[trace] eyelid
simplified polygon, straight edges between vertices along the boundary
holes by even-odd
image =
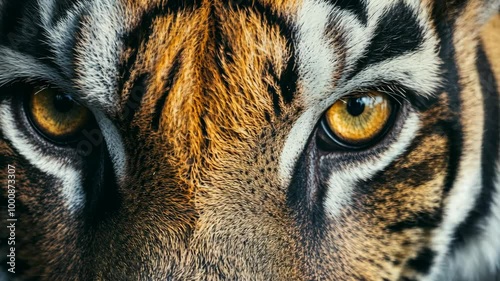
[[[402,106],[403,101],[407,103],[419,111],[425,110],[431,106],[437,99],[437,95],[430,96],[427,94],[417,92],[411,89],[396,81],[380,81],[369,87],[363,87],[355,91],[361,92],[378,91],[386,94],[392,97]]]

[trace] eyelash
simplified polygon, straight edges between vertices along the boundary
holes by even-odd
[[[347,153],[351,153],[367,150],[381,142],[394,128],[400,116],[400,112],[405,103],[409,103],[409,100],[406,98],[408,90],[393,84],[382,84],[379,86],[357,91],[356,91],[337,100],[324,112],[318,124],[316,132],[317,145],[323,151],[327,153],[338,152]],[[345,141],[332,129],[332,125],[327,120],[328,113],[333,109],[335,113],[334,107],[341,101],[344,103],[341,107],[348,107],[353,99],[359,104],[359,100],[366,101],[366,97],[371,97],[373,94],[384,99],[388,104],[390,113],[385,115],[387,119],[379,124],[381,129],[377,131],[374,136],[368,136],[366,142],[353,144]],[[361,111],[358,115],[363,115],[367,104],[363,102]],[[347,122],[347,127],[360,125],[358,120],[356,124]],[[351,119],[359,117],[357,116],[346,116]],[[361,124],[365,121],[362,117]],[[354,129],[348,128],[352,131]],[[360,127],[363,129],[366,127]]]

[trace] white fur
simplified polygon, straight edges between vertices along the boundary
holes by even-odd
[[[0,67],[0,85],[10,82],[15,78],[43,79],[70,91],[75,88],[70,82],[76,83],[76,92],[71,93],[89,104],[93,110],[108,148],[118,179],[122,182],[126,172],[126,157],[120,134],[110,120],[101,111],[113,112],[117,110],[116,101],[119,100],[116,92],[117,88],[115,83],[118,72],[117,68],[121,47],[119,37],[124,31],[124,23],[123,10],[119,2],[107,0],[99,0],[89,3],[88,7],[78,4],[66,11],[65,15],[57,22],[52,25],[53,1],[39,1],[40,25],[47,37],[46,42],[53,50],[55,55],[52,59],[61,68],[66,79],[61,78],[57,73],[28,55],[0,46],[0,56],[2,60]],[[39,169],[52,175],[63,181],[63,188],[62,193],[69,209],[78,209],[83,203],[84,197],[79,182],[79,173],[63,159],[59,160],[43,153],[27,136],[22,136],[20,131],[16,127],[14,122],[5,121],[12,117],[6,116],[2,128],[18,151]],[[80,76],[72,81],[67,77],[73,77],[73,63],[68,39],[74,36],[73,31],[77,16],[81,13],[84,8],[88,13],[88,21],[81,30],[83,41],[77,45],[76,50]],[[4,106],[3,115],[9,114],[8,109]]]
[[[289,185],[295,165],[295,164],[301,153],[307,143],[308,137],[316,124],[317,112],[313,110],[309,110],[300,117],[295,123],[288,136],[280,156],[279,172],[282,186]]]
[[[432,267],[430,275],[422,280],[440,280],[436,277],[440,274],[441,268],[444,264],[449,245],[456,229],[464,220],[473,207],[481,186],[481,177],[480,168],[473,164],[468,167],[463,167],[459,172],[456,183],[450,192],[450,194],[445,207],[443,223],[438,228],[433,231],[432,248],[437,254],[435,258],[435,262],[436,266]],[[462,160],[461,163],[465,163],[469,160]]]
[[[331,8],[328,4],[313,0],[306,0],[303,5],[298,14],[297,20],[298,34],[297,52],[298,62],[298,70],[300,78],[301,89],[304,93],[302,98],[307,105],[311,104],[310,108],[298,119],[290,132],[287,140],[280,157],[280,174],[283,186],[287,184],[292,173],[294,165],[304,147],[320,113],[321,112],[312,105],[316,100],[321,99],[328,95],[331,88],[331,80],[336,60],[328,43],[329,41],[324,35],[327,26],[327,22]]]
[[[81,174],[73,167],[69,161],[62,157],[54,157],[43,151],[27,137],[18,130],[8,103],[4,102],[0,107],[0,123],[3,134],[9,141],[17,151],[21,155],[31,164],[42,172],[52,176],[61,183],[61,190],[59,190],[64,200],[65,206],[71,213],[83,207],[85,199],[81,184]]]
[[[479,17],[480,23],[484,24],[485,23],[494,15],[500,11],[500,0],[485,0],[485,3],[483,9],[482,8],[483,12]]]
[[[39,12],[41,21],[41,25],[46,27],[50,25],[51,20],[53,16],[53,13],[55,9],[55,1],[53,0],[37,0],[37,1],[39,8]]]
[[[126,26],[124,8],[121,2],[109,0],[98,0],[88,5],[88,20],[82,29],[82,40],[77,44],[76,51],[77,63],[79,67],[76,71],[79,75],[76,84],[79,97],[91,104],[100,127],[113,163],[115,172],[120,182],[124,180],[126,171],[126,156],[124,146],[120,134],[112,122],[102,112],[110,114],[117,113],[119,109],[118,103],[120,99],[116,79],[119,74],[118,66],[123,47],[120,37],[124,34]],[[68,20],[74,15],[69,13]],[[77,7],[74,9],[84,9]]]
[[[119,132],[113,123],[105,115],[100,112],[94,112],[95,117],[100,127],[110,155],[116,175],[122,185],[126,175],[126,155],[124,145],[121,136]]]
[[[52,25],[48,23],[42,26],[46,37],[46,42],[48,46],[50,46],[54,54],[53,62],[56,63],[63,72],[66,77],[72,77],[74,69],[72,55],[71,56],[72,49],[71,40],[68,39],[75,37],[74,30],[78,24],[77,19],[78,15],[84,10],[84,4],[78,4],[64,12],[66,14],[57,22]],[[46,14],[46,8],[40,11],[41,13]]]
[[[330,215],[334,217],[340,213],[341,208],[345,206],[349,203],[355,183],[361,180],[365,180],[370,178],[375,174],[385,168],[407,149],[414,137],[420,126],[420,122],[416,113],[410,112],[404,124],[397,141],[390,145],[384,153],[373,158],[367,159],[362,162],[349,164],[343,167],[341,171],[333,171],[329,177],[327,194],[325,204]]]
[[[116,103],[119,98],[117,91],[117,84],[116,79],[119,74],[117,67],[118,67],[121,53],[123,48],[123,44],[120,37],[125,31],[125,17],[121,2],[109,0],[99,0],[91,3],[88,7],[89,13],[83,25],[81,39],[77,44],[76,49],[76,63],[78,66],[76,70],[79,76],[75,82],[81,97],[97,107],[111,113],[116,113],[119,109]]]
[[[478,237],[470,241],[462,247],[457,249],[456,253],[452,256],[447,257],[443,265],[442,272],[436,273],[437,277],[433,280],[443,280],[443,278],[454,279],[462,278],[459,280],[483,281],[479,279],[485,276],[491,276],[496,272],[500,272],[500,188],[500,165],[497,165],[496,188],[492,202],[492,206],[489,217],[483,219],[480,225],[480,233]]]
[[[324,98],[332,89],[332,75],[335,69],[337,63],[337,59],[329,44],[329,39],[325,37],[325,33],[331,8],[328,4],[313,0],[305,0],[298,14],[297,22],[298,30],[297,54],[298,62],[298,70],[301,83],[304,101],[308,105],[315,100]]]
[[[400,83],[415,92],[431,96],[440,83],[439,75],[439,62],[440,60],[431,47],[419,51],[410,53],[375,64],[362,71],[351,80],[344,85],[351,88],[370,85],[371,81],[376,81],[380,79],[389,78]],[[410,75],[403,75],[404,71]]]
[[[297,20],[298,37],[297,48],[298,71],[300,79],[299,84],[299,89],[302,93],[300,99],[305,103],[308,108],[296,122],[292,128],[289,134],[280,157],[280,177],[284,186],[289,182],[295,163],[304,147],[321,113],[325,108],[317,105],[323,100],[327,99],[331,101],[340,97],[340,93],[334,93],[334,87],[333,75],[336,69],[338,62],[331,44],[331,38],[327,38],[325,34],[330,17],[341,18],[343,17],[331,15],[334,11],[333,6],[326,3],[315,0],[305,0],[298,13]],[[352,27],[356,21],[352,16],[344,13],[349,19],[349,23],[353,23]],[[354,47],[353,53],[359,54],[363,51]],[[360,38],[364,35],[359,33],[359,42],[364,42]],[[351,28],[352,33],[357,33],[356,28]]]
[[[28,55],[23,54],[0,45],[0,56],[1,60],[0,67],[0,86],[19,78],[26,79],[42,79],[60,85],[67,86],[66,82],[50,68],[40,63],[34,58]]]

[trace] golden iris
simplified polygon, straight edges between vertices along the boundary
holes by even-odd
[[[68,141],[79,133],[87,124],[91,115],[89,110],[77,103],[67,95],[61,93],[54,89],[48,88],[35,88],[30,97],[29,104],[29,109],[32,121],[38,130],[45,136],[50,139],[57,141]]]
[[[382,133],[390,118],[392,110],[391,100],[387,95],[379,92],[371,92],[364,94],[356,94],[339,100],[332,105],[326,112],[325,117],[328,126],[338,139],[347,144],[352,145],[360,145],[368,143]]]

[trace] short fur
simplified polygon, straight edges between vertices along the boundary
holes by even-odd
[[[500,160],[500,15],[499,0],[354,0],[350,1],[302,0],[1,0],[0,9],[0,180],[5,182],[7,165],[16,166],[16,277],[20,280],[498,280],[500,276]],[[318,123],[324,111],[342,96],[368,89],[378,89],[399,98],[401,111],[391,131],[378,143],[363,151],[323,151],[317,144]],[[22,85],[41,83],[57,87],[91,109],[100,128],[88,138],[95,140],[87,157],[41,138],[27,121],[22,104]],[[0,278],[13,278],[6,262],[7,233],[2,226]],[[7,185],[1,184],[1,206],[7,203]]]

